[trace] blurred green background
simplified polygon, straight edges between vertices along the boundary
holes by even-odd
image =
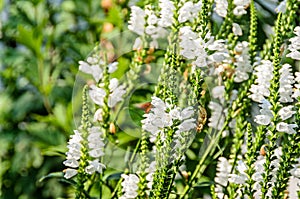
[[[121,31],[124,26],[122,18],[127,18],[128,12],[127,6],[128,2],[122,1],[118,2],[95,0],[48,0],[18,1],[0,0],[0,116],[0,198],[11,199],[18,198],[22,199],[33,198],[49,198],[68,197],[67,184],[56,179],[51,179],[39,182],[40,178],[52,172],[62,171],[65,167],[62,163],[66,149],[66,143],[75,126],[74,125],[72,110],[72,91],[79,60],[84,60],[94,47],[100,41],[101,35],[113,31]]]
[[[72,106],[72,92],[76,74],[78,70],[78,60],[84,60],[103,36],[123,31],[129,16],[129,6],[137,2],[124,0],[36,0],[26,1],[0,0],[0,198],[6,199],[49,198],[68,198],[71,194],[68,190],[69,185],[55,178],[39,181],[44,176],[52,172],[62,171],[64,167],[62,163],[65,157],[66,145],[69,136],[75,127],[73,119]],[[268,21],[273,21],[275,4],[274,3],[261,4],[260,11],[261,25]]]

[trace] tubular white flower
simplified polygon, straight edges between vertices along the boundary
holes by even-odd
[[[234,8],[233,13],[234,15],[239,16],[243,15],[247,13],[246,9],[249,5],[250,4],[250,0],[234,0],[234,2],[232,3],[234,3],[236,7]]]
[[[288,47],[288,48],[290,52],[290,53],[285,56],[290,57],[295,60],[300,60],[300,26],[297,26],[296,28],[295,26],[294,33],[296,36],[290,39],[289,38],[290,43]]]
[[[281,122],[276,125],[276,130],[280,132],[284,132],[288,134],[295,134],[297,133],[294,128],[296,128],[299,126],[296,124],[288,124],[284,122]]]
[[[222,106],[216,102],[211,101],[208,106],[211,110],[211,118],[210,116],[208,126],[219,130],[223,127],[225,120],[224,111]]]
[[[247,170],[247,166],[245,164],[242,160],[239,160],[238,163],[237,168],[238,174],[229,174],[229,178],[228,181],[235,184],[245,184],[245,183],[248,178],[246,173],[244,172]]]
[[[104,102],[104,98],[106,95],[106,94],[105,90],[94,85],[90,85],[89,95],[93,102],[96,104],[100,106],[103,106]]]
[[[249,73],[252,72],[252,68],[250,60],[249,51],[249,43],[245,41],[241,42],[237,42],[239,43],[235,46],[235,52],[236,52],[234,65],[236,66],[235,71],[234,78],[234,82],[240,83],[244,81],[249,79]]]
[[[108,73],[112,73],[116,71],[118,67],[118,64],[120,63],[116,62],[112,62],[114,63],[110,63],[108,66]]]
[[[103,156],[104,154],[104,145],[103,139],[102,137],[103,133],[100,129],[100,127],[96,127],[94,126],[88,129],[88,135],[87,139],[88,143],[88,153],[90,157],[92,160],[89,161],[89,165],[85,168],[85,172],[89,174],[92,174],[96,172],[101,173],[105,167],[105,165],[99,162],[99,157]]]
[[[101,63],[103,66],[104,62],[98,57],[88,57],[86,62],[84,61],[79,61],[79,70],[87,74],[91,74],[97,83],[103,76],[103,71],[101,67]]]
[[[147,186],[150,191],[152,189],[153,181],[153,175],[156,169],[156,161],[152,161],[149,165],[149,166],[146,170],[147,174],[148,173],[146,177],[147,182],[148,180]]]
[[[279,101],[283,103],[293,102],[292,96],[293,92],[294,77],[291,71],[292,71],[291,65],[285,63],[279,71],[280,75],[280,81],[279,79],[280,85],[279,91],[280,97]]]
[[[145,17],[146,15],[144,10],[139,7],[135,6],[132,6],[131,9],[130,19],[128,23],[128,29],[136,33],[141,36],[144,35],[145,23]]]
[[[225,18],[227,14],[228,3],[227,0],[216,0],[215,2],[216,4],[215,9],[214,9],[216,13],[220,16]]]
[[[158,22],[158,25],[166,28],[172,26],[173,18],[175,7],[172,1],[166,0],[160,0],[159,3],[159,7],[161,8],[160,13],[160,18]]]
[[[297,112],[292,110],[294,106],[293,105],[289,105],[289,106],[284,107],[280,109],[278,113],[280,117],[283,121],[288,119],[292,117],[292,116]]]
[[[238,36],[242,36],[243,33],[241,28],[239,24],[235,23],[233,23],[232,26],[232,31],[234,34],[234,35]]]
[[[98,108],[100,109],[97,109],[94,115],[93,122],[98,122],[96,121],[101,122],[103,119],[103,112],[102,108]]]
[[[275,9],[276,13],[282,12],[283,13],[287,12],[286,11],[286,2],[288,1],[285,0],[283,1],[281,1],[277,7]]]
[[[271,121],[271,120],[273,117],[273,115],[271,111],[271,107],[272,107],[269,101],[264,99],[260,105],[259,105],[261,109],[260,108],[260,113],[262,114],[255,116],[255,117],[254,121],[258,124],[263,125],[269,125]]]
[[[216,176],[214,179],[215,183],[216,181],[215,192],[217,193],[217,197],[220,198],[224,198],[223,187],[226,187],[228,183],[229,174],[230,174],[232,167],[232,166],[229,162],[225,157],[219,157],[217,165],[217,169]]]
[[[212,91],[212,97],[216,99],[219,98],[220,100],[224,98],[225,90],[225,86],[217,86],[213,88]]]
[[[108,100],[108,105],[110,108],[114,107],[117,103],[123,100],[123,96],[126,92],[125,85],[120,85],[119,87],[119,83],[118,79],[114,78],[110,80],[110,86],[109,84],[110,94]]]
[[[224,51],[225,51],[224,44],[225,40],[218,40],[214,41],[214,39],[211,35],[210,33],[207,33],[204,38],[199,37],[198,34],[192,31],[191,27],[187,26],[183,26],[185,27],[181,27],[179,32],[180,34],[179,38],[180,40],[180,55],[190,60],[194,60],[192,64],[198,67],[205,67],[209,64],[213,62],[219,62],[223,61],[226,57],[227,55]],[[207,52],[208,50],[213,51],[217,51],[212,54],[208,56]]]
[[[74,177],[76,174],[77,176],[78,171],[75,169],[68,168],[64,170],[64,174],[65,172],[64,177],[67,179]]]
[[[253,69],[255,70],[254,75],[258,76],[257,77],[255,81],[256,84],[251,85],[250,91],[253,93],[249,96],[253,101],[255,101],[260,103],[266,98],[264,97],[269,97],[270,93],[269,89],[270,85],[270,81],[272,80],[273,76],[273,69],[272,62],[268,60],[262,60],[260,65],[257,66]]]
[[[179,13],[178,20],[180,23],[184,23],[184,22],[188,21],[192,22],[197,18],[202,6],[202,2],[200,0],[198,3],[194,4],[194,3],[190,1],[186,1],[183,6],[179,9]]]
[[[65,170],[65,174],[64,177],[68,179],[76,175],[78,170],[74,169],[79,167],[79,160],[81,156],[81,142],[83,139],[80,132],[78,130],[74,130],[74,135],[69,136],[71,137],[71,138],[68,143],[67,148],[68,148],[68,152],[65,154],[67,155],[66,159],[63,163],[65,166],[73,168],[73,169],[68,168],[68,169]]]
[[[131,174],[127,175],[126,174],[122,174],[121,177],[125,180],[121,183],[122,187],[122,189],[123,195],[119,198],[124,199],[133,199],[137,197],[138,193],[138,187],[139,179],[135,174]]]
[[[188,107],[182,110],[181,109],[177,107],[171,108],[169,104],[162,101],[160,98],[156,97],[152,97],[152,107],[149,113],[145,114],[144,115],[145,119],[141,121],[143,130],[144,130],[150,133],[150,142],[155,142],[157,136],[159,132],[164,133],[160,131],[165,127],[169,127],[173,125],[175,120],[179,121],[180,122],[177,127],[178,131],[177,129],[175,137],[181,137],[178,135],[182,132],[190,131],[192,129],[196,127],[196,121],[194,118],[190,118],[194,115],[194,111],[192,107]],[[161,139],[164,139],[164,135],[161,135]]]
[[[89,151],[89,155],[93,158],[98,158],[104,155],[103,149],[104,145],[103,139],[102,137],[103,133],[100,129],[100,127],[93,127],[88,130],[89,134],[87,138],[88,142]]]

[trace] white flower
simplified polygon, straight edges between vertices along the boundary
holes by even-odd
[[[149,165],[149,166],[146,170],[147,174],[148,173],[146,177],[147,182],[148,180],[147,186],[150,190],[152,189],[153,181],[153,175],[156,169],[156,161],[152,161]]]
[[[239,24],[235,23],[233,23],[232,26],[232,30],[234,34],[234,35],[238,36],[242,36],[243,33],[241,28]]]
[[[282,12],[283,13],[287,12],[286,11],[286,2],[288,1],[285,0],[281,2],[280,3],[275,9],[276,13]]]
[[[255,81],[256,84],[251,85],[250,91],[253,93],[249,96],[253,101],[255,101],[261,103],[262,100],[266,98],[264,97],[269,97],[270,93],[269,89],[270,85],[270,81],[272,80],[273,76],[273,66],[271,61],[267,60],[262,60],[260,65],[256,66],[254,70],[255,70],[254,74],[257,77]]]
[[[135,40],[134,44],[133,45],[133,50],[141,49],[143,45],[143,43],[140,37],[137,37]]]
[[[95,57],[88,57],[86,62],[82,61],[79,61],[79,70],[87,74],[91,74],[97,83],[103,76],[103,71],[100,66],[100,64],[104,64],[102,60],[99,59],[101,58]]]
[[[276,130],[280,132],[284,132],[290,134],[294,134],[298,133],[293,129],[298,127],[298,125],[296,124],[288,124],[284,122],[281,122],[276,125]]]
[[[292,73],[292,70],[291,65],[285,63],[279,71],[280,75],[280,81],[279,79],[280,85],[279,91],[280,97],[279,101],[283,103],[292,102],[293,102],[292,96],[293,92],[293,86],[292,86],[294,82],[294,77]]]
[[[89,154],[92,158],[98,158],[104,155],[103,148],[104,147],[103,138],[101,137],[103,133],[101,132],[100,127],[93,127],[88,130],[89,134],[87,140],[88,140]]]
[[[217,167],[217,171],[215,179],[214,179],[216,183],[221,185],[225,187],[227,185],[230,172],[231,172],[232,167],[228,161],[225,157],[220,157],[218,160]]]
[[[216,129],[220,130],[223,126],[225,119],[223,107],[219,104],[215,102],[211,101],[208,106],[210,108],[211,112],[211,118],[210,116],[208,126]]]
[[[240,16],[247,13],[245,9],[247,8],[250,3],[250,0],[234,0],[234,2],[233,2],[236,6],[233,11],[233,14],[237,16]]]
[[[228,178],[229,182],[237,184],[244,184],[248,178],[246,173],[244,172],[247,170],[247,166],[245,164],[241,159],[240,161],[239,159],[238,164],[236,168],[237,168],[238,174],[229,174],[230,178],[229,179]]]
[[[108,105],[110,108],[114,107],[117,103],[123,100],[123,96],[126,92],[125,87],[125,85],[120,85],[119,87],[119,83],[117,79],[115,78],[114,78],[110,80],[110,86],[109,84],[110,94],[108,100]]]
[[[90,85],[89,95],[93,102],[96,104],[100,106],[103,106],[104,102],[104,98],[106,95],[106,94],[105,90],[94,85]]]
[[[296,36],[290,39],[289,38],[290,43],[288,47],[288,48],[290,52],[290,53],[285,56],[290,57],[291,57],[291,58],[296,60],[300,60],[300,51],[299,53],[300,47],[300,26],[297,26],[296,28],[295,26],[294,33]]]
[[[79,166],[79,160],[81,156],[81,142],[83,139],[80,132],[78,130],[74,130],[74,135],[69,136],[71,137],[71,138],[68,143],[67,148],[68,146],[68,152],[65,154],[67,155],[66,159],[63,163],[65,166],[74,168],[74,169],[71,169],[69,168],[65,170],[65,174],[64,177],[68,179],[76,175],[77,174],[77,170],[75,168],[78,168]]]
[[[64,174],[65,172],[64,177],[67,179],[71,178],[76,175],[77,175],[78,171],[75,169],[68,168],[64,170]]]
[[[130,19],[128,23],[128,29],[142,36],[144,34],[145,24],[145,17],[146,15],[144,10],[139,7],[135,6],[132,6],[131,9]]]
[[[225,91],[225,87],[223,86],[217,86],[212,89],[212,94],[213,98],[219,98],[221,100],[223,98],[224,98]]]
[[[192,3],[194,2],[189,1],[185,2],[183,6],[179,9],[179,12],[178,21],[181,23],[188,21],[192,22],[197,18],[202,6],[202,4],[200,0],[197,4]]]
[[[135,174],[131,174],[127,175],[126,174],[122,174],[121,177],[125,180],[120,184],[122,185],[122,189],[123,195],[121,198],[128,199],[133,199],[137,197],[138,193],[138,187],[139,179]]]
[[[262,114],[255,116],[255,117],[254,121],[259,124],[262,125],[266,125],[270,124],[271,120],[273,117],[273,115],[270,109],[271,109],[272,106],[271,105],[269,101],[264,99],[260,102],[262,103],[259,105],[261,107],[260,112]]]
[[[173,16],[175,8],[175,7],[172,1],[168,0],[160,0],[159,3],[159,7],[161,8],[160,13],[160,18],[158,22],[158,25],[162,27],[170,27],[172,24],[173,20]]]
[[[116,71],[118,67],[119,62],[118,64],[118,62],[114,62],[108,65],[108,73],[112,73]]]
[[[100,163],[98,159],[96,159],[92,161],[88,161],[89,163],[89,165],[85,168],[85,172],[91,175],[95,173],[96,172],[101,173],[103,172],[103,168],[105,168],[105,165],[101,163]]]
[[[235,52],[236,52],[234,65],[236,66],[234,76],[234,82],[240,83],[248,79],[249,78],[249,74],[248,73],[252,72],[252,68],[250,60],[249,51],[249,43],[245,41],[241,42],[238,42],[236,46],[235,47]]]
[[[180,115],[182,120],[190,118],[195,112],[193,107],[188,107],[182,110]]]
[[[293,116],[293,115],[297,112],[292,110],[293,108],[293,106],[291,105],[284,107],[280,109],[278,113],[281,118],[283,121]]]
[[[198,34],[193,31],[192,30],[190,26],[185,26],[180,28],[179,33],[180,44],[179,42],[180,50],[180,55],[181,55],[187,59],[192,60],[194,60],[192,64],[198,67],[205,67],[209,64],[207,60],[208,59],[212,60],[215,58],[220,57],[221,61],[225,58],[225,54],[223,57],[223,52],[218,52],[218,51],[215,53],[222,53],[217,56],[212,55],[208,56],[207,51],[210,50],[224,50],[224,40],[213,41],[213,37],[208,32],[204,38],[198,36]]]
[[[228,3],[227,0],[216,0],[215,2],[216,4],[215,9],[214,9],[218,15],[225,18],[227,14]]]
[[[101,122],[103,119],[103,112],[102,108],[98,108],[100,109],[97,109],[94,115],[93,122],[98,122],[96,121]]]

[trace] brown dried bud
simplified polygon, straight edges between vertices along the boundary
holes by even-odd
[[[115,134],[116,132],[116,128],[113,122],[111,122],[110,125],[109,129],[111,134]]]

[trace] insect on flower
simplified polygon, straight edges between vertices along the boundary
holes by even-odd
[[[201,132],[207,120],[207,113],[205,108],[203,107],[199,107],[198,116],[196,131],[199,132]]]

